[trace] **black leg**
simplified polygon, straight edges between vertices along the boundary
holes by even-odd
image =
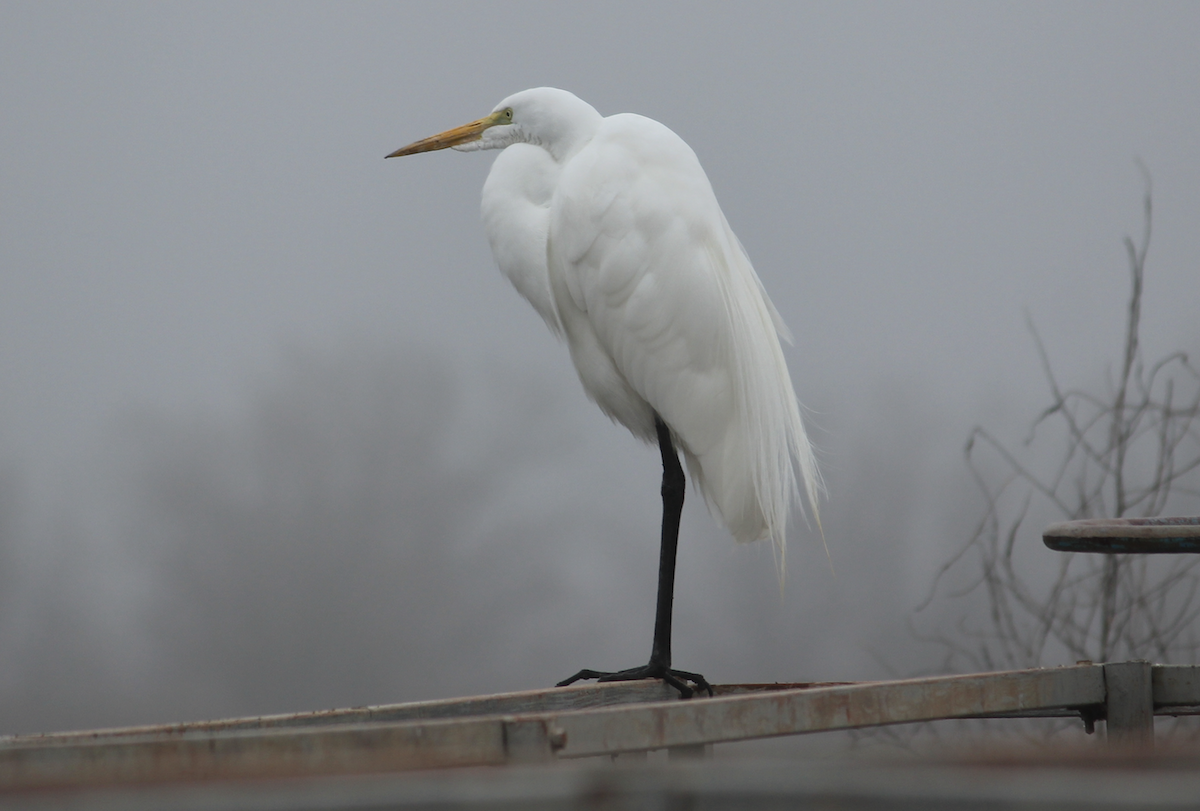
[[[649,665],[669,669],[671,665],[671,646],[673,611],[673,598],[680,520],[685,494],[685,476],[667,426],[656,414],[655,422],[663,466],[663,476],[661,488],[663,507],[658,585],[655,626],[651,656]]]
[[[564,687],[580,679],[596,679],[600,681],[620,681],[659,677],[679,691],[683,698],[692,697],[694,690],[687,685],[689,681],[712,695],[711,685],[699,674],[671,669],[671,645],[674,584],[680,519],[685,493],[685,476],[667,426],[656,413],[655,424],[663,465],[663,477],[661,491],[663,502],[663,512],[655,627],[650,662],[645,666],[617,672],[605,672],[586,669],[557,684]]]

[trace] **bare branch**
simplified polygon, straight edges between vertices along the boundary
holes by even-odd
[[[1185,504],[1200,505],[1200,373],[1179,350],[1148,364],[1142,360],[1140,338],[1145,268],[1152,230],[1151,184],[1147,171],[1142,239],[1125,238],[1131,285],[1116,377],[1109,370],[1105,393],[1063,387],[1032,316],[1024,314],[1048,388],[1049,404],[1033,419],[1020,451],[1011,449],[981,425],[973,428],[963,451],[968,470],[984,498],[984,512],[970,539],[937,569],[930,592],[918,610],[931,605],[946,577],[974,565],[966,583],[939,596],[952,600],[985,600],[987,621],[981,626],[961,613],[954,631],[924,636],[945,646],[948,661],[963,659],[977,666],[1034,666],[1055,655],[1102,661],[1114,656],[1150,656],[1162,661],[1195,655],[1199,648],[1194,623],[1200,616],[1200,560],[1128,556],[1049,555],[1025,529],[1031,519],[1048,511],[1062,519],[1138,514],[1149,517]]]

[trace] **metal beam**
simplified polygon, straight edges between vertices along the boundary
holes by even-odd
[[[1105,703],[1104,668],[1095,664],[1069,667],[810,688],[770,690],[687,701],[676,700],[606,708],[427,720],[346,722],[358,710],[337,716],[340,722],[299,727],[281,723],[243,727],[226,722],[224,728],[191,725],[33,738],[10,738],[0,743],[0,787],[17,787],[385,772],[441,767],[484,765],[600,755],[877,725],[1094,706]]]
[[[1151,678],[1155,713],[1159,715],[1193,715],[1200,714],[1200,665],[1153,665]]]
[[[574,685],[567,687],[505,693],[481,696],[309,712],[170,724],[20,736],[0,736],[0,750],[13,747],[47,746],[124,740],[185,739],[205,739],[234,732],[310,728],[351,724],[365,724],[583,710],[608,706],[677,700],[679,693],[658,679],[637,681]]]
[[[552,719],[553,725],[564,733],[565,741],[558,757],[581,757],[615,752],[734,741],[791,734],[1048,709],[1080,707],[1101,704],[1106,700],[1102,666],[1081,666],[893,681],[730,697],[563,714]]]

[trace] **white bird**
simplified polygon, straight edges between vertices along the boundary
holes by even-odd
[[[720,208],[709,181],[692,149],[667,126],[633,113],[604,117],[569,91],[537,87],[505,98],[487,117],[398,149],[389,158],[452,147],[460,151],[500,150],[482,191],[482,219],[497,265],[555,334],[565,338],[585,392],[608,416],[642,439],[659,444],[663,461],[663,517],[657,609],[651,660],[646,666],[618,672],[582,671],[561,684],[588,677],[607,681],[653,677],[665,679],[687,697],[693,693],[687,682],[712,692],[702,675],[671,669],[671,624],[677,537],[685,481],[675,448],[679,448],[710,509],[739,542],[771,538],[783,563],[788,517],[798,499],[797,468],[814,515],[822,485],[779,341],[792,338]]]

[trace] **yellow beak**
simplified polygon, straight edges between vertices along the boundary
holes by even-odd
[[[386,158],[399,157],[424,152],[440,150],[480,139],[484,130],[500,121],[503,112],[498,112],[478,120],[418,141],[402,148],[386,156]]]

